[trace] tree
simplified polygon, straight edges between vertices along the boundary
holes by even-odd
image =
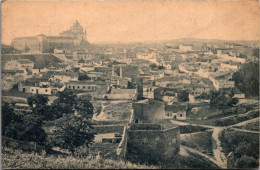
[[[238,100],[237,98],[233,98],[234,94],[233,90],[227,89],[225,90],[215,91],[211,91],[210,98],[210,106],[214,108],[223,109],[225,109],[229,107],[233,106],[237,104]]]
[[[243,65],[237,72],[233,74],[232,79],[234,82],[235,80],[235,86],[242,92],[246,94],[246,96],[259,96],[259,63],[257,62],[251,62]]]
[[[152,63],[151,65],[150,63],[150,67],[153,69],[157,67],[158,66],[154,63]]]
[[[185,102],[189,101],[189,93],[187,91],[183,90],[181,90],[178,94],[178,96],[177,97],[179,102]]]
[[[49,99],[47,98],[49,97],[41,95],[37,95],[35,96],[30,97],[27,99],[28,105],[32,108],[32,112],[35,116],[36,115],[40,117],[44,119],[42,120],[53,120],[54,118],[53,112],[50,110],[51,108],[48,104]]]
[[[2,135],[8,137],[18,140],[25,141],[30,141],[35,142],[40,145],[45,145],[47,141],[47,135],[43,129],[42,128],[43,124],[44,124],[42,119],[38,116],[32,114],[20,115],[15,114],[13,110],[8,104],[4,104],[3,108],[2,109],[2,118],[3,122],[2,129]]]
[[[18,116],[14,113],[14,109],[12,108],[10,104],[6,103],[2,103],[2,116],[1,114],[2,118],[2,134],[5,134],[5,131],[8,126],[13,122],[18,119]]]
[[[92,104],[88,99],[80,98],[78,99],[77,99],[75,107],[75,109],[79,115],[83,116],[87,118],[92,118],[93,116],[93,110],[94,108]]]
[[[39,95],[35,95],[37,96],[32,96],[27,98],[28,105],[31,107],[35,107],[39,106],[38,107],[43,105],[47,105],[47,104],[49,100],[47,96]]]
[[[79,74],[78,76],[78,80],[90,80],[90,77],[86,74]]]
[[[56,118],[60,118],[63,114],[73,113],[75,112],[74,107],[74,106],[76,103],[77,96],[70,90],[66,90],[58,94],[58,99],[55,100],[51,106],[51,112],[53,112],[54,113]]]
[[[206,100],[210,99],[210,95],[206,93],[202,93],[202,94],[194,98],[198,99],[202,99]]]
[[[254,56],[258,58],[259,58],[259,53],[260,55],[259,51],[259,48],[255,48],[254,50],[253,48],[253,56]]]
[[[259,163],[258,160],[252,157],[245,155],[244,154],[241,158],[237,159],[235,165],[237,166],[234,168],[247,168],[245,169],[250,168],[257,168],[259,167]]]
[[[160,65],[161,66],[156,67],[160,70],[166,69],[165,68],[165,67]]]
[[[89,145],[93,142],[94,136],[93,128],[90,119],[83,118],[81,117],[75,116],[72,114],[67,114],[69,115],[65,115],[55,123],[58,128],[56,137],[54,138],[55,142],[54,143],[60,147],[64,149],[68,149],[70,152],[74,153],[74,152],[77,147],[84,146],[89,147]]]
[[[70,91],[64,91],[59,94],[58,99],[56,99],[53,103],[50,108],[50,112],[51,112],[55,119],[61,118],[63,115],[64,114],[73,114],[76,112],[77,114],[87,118],[92,118],[93,116],[93,106],[89,99],[87,98],[77,98],[77,97],[73,92],[69,90]]]

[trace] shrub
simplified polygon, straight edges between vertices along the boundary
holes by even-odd
[[[4,147],[2,147],[2,165],[3,169],[11,168],[14,169],[51,169],[155,169],[155,166],[148,166],[135,164],[128,162],[105,159],[101,157],[90,154],[88,157],[82,159],[71,156],[62,156],[64,157],[59,156],[47,155],[43,152],[41,154],[33,153],[27,153],[20,150],[16,150]]]

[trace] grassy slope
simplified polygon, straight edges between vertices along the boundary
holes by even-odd
[[[56,65],[57,65],[58,62],[60,62],[60,60],[52,55],[53,54],[21,54],[9,55],[3,54],[1,60],[2,58],[2,67],[7,61],[14,60],[23,59],[27,59],[32,60],[35,64],[35,68],[41,68],[46,67],[51,64]]]
[[[2,168],[24,168],[29,169],[27,168],[40,169],[38,168],[44,169],[48,169],[52,168],[57,169],[94,169],[92,168],[99,169],[135,169],[139,168],[146,169],[154,169],[157,167],[151,166],[139,165],[130,163],[128,162],[118,161],[107,159],[103,159],[99,157],[88,157],[83,159],[77,158],[70,156],[65,157],[55,156],[48,156],[43,153],[42,154],[32,153],[27,153],[20,150],[14,150],[9,148],[3,147],[2,150]]]

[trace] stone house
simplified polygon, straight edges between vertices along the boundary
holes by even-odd
[[[152,99],[145,99],[137,102],[135,102],[132,104],[133,112],[133,119],[135,123],[143,123],[141,122],[151,123],[164,119],[165,115],[165,103],[162,101],[160,101]]]
[[[187,103],[174,103],[171,105],[166,105],[165,108],[165,118],[170,119],[186,120],[186,112],[188,108]]]
[[[82,80],[84,81],[70,81],[66,84],[66,88],[74,91],[78,91],[93,92],[97,92],[98,89],[102,88],[106,88],[107,86],[108,85],[104,82],[100,81]]]

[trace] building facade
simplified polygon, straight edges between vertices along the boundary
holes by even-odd
[[[55,49],[55,48],[59,48],[66,49],[79,45],[83,43],[88,43],[87,40],[87,36],[86,31],[84,31],[82,26],[81,26],[77,20],[76,21],[70,29],[63,32],[58,36],[49,36],[42,34],[36,36],[26,37],[17,37],[13,40],[11,45],[16,49],[22,52],[33,53],[53,53]]]

